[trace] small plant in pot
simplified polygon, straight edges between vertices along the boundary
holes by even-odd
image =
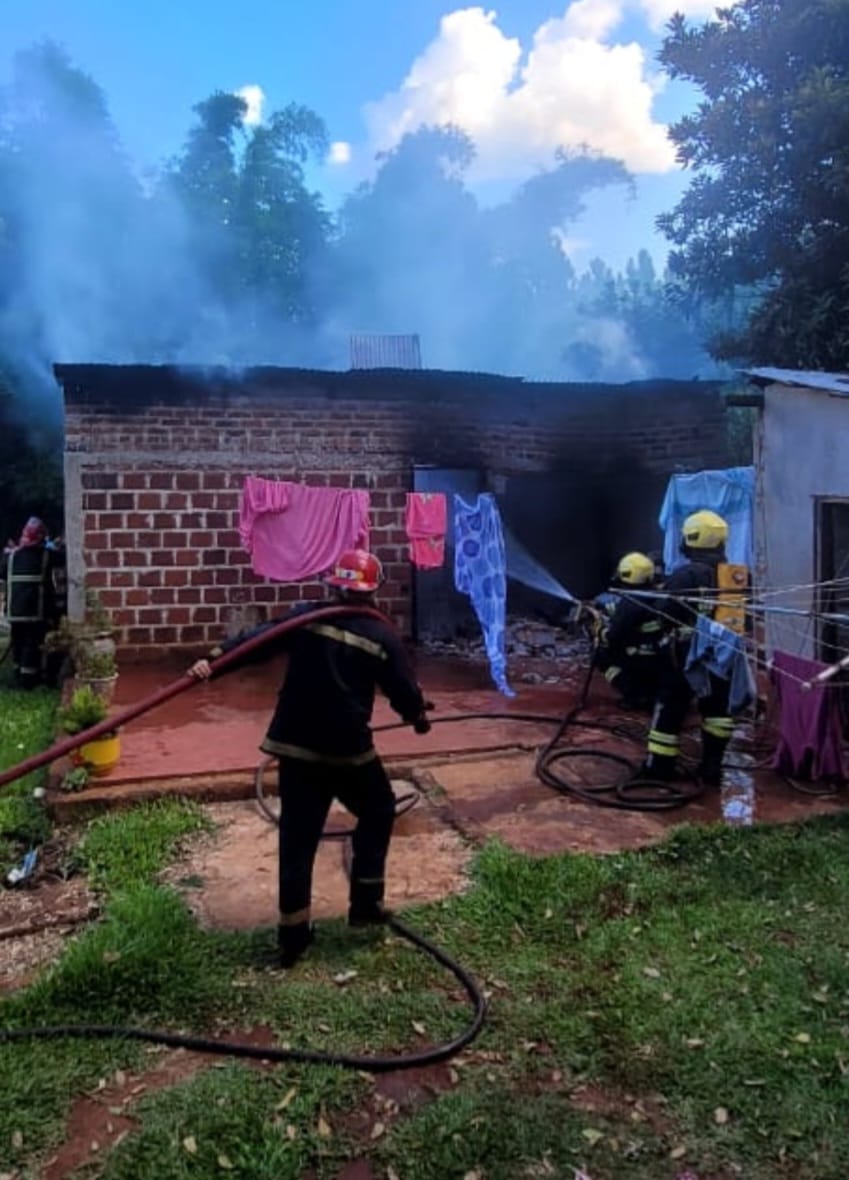
[[[75,680],[80,687],[87,687],[103,699],[106,705],[111,704],[117,683],[118,675],[114,653],[107,651],[99,651],[92,647],[84,646],[77,650]]]
[[[45,640],[45,649],[57,656],[62,652],[67,658],[67,671],[73,670],[77,684],[91,686],[109,705],[113,698],[118,677],[116,657],[116,648],[111,621],[96,592],[87,590],[85,616],[83,622],[72,622],[64,616],[53,631],[49,632]]]
[[[60,709],[58,717],[60,729],[71,737],[105,721],[108,712],[106,701],[87,684],[76,689],[67,704]],[[120,756],[120,739],[118,731],[114,730],[84,744],[71,757],[76,766],[84,766],[94,775],[105,774],[117,764]]]
[[[113,627],[109,613],[103,605],[97,592],[92,590],[87,590],[85,595],[86,605],[84,629],[88,640],[95,651],[115,653],[115,642],[113,636]]]

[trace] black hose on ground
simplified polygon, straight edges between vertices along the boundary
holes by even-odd
[[[267,1048],[169,1032],[118,1025],[59,1025],[0,1030],[0,1045],[34,1040],[75,1039],[117,1039],[132,1040],[224,1056],[264,1060],[278,1063],[323,1064],[373,1073],[412,1069],[440,1063],[456,1055],[479,1035],[486,1017],[487,1005],[481,989],[471,974],[444,951],[393,915],[387,914],[385,923],[388,928],[423,951],[452,974],[463,987],[472,1009],[472,1018],[463,1031],[451,1041],[416,1053],[366,1056],[302,1049]],[[274,632],[283,632],[305,625],[314,617],[341,613],[340,608],[324,608],[281,623],[262,639],[250,641],[255,646],[271,637]],[[156,696],[154,703],[187,687],[186,677]],[[257,793],[267,818],[278,821],[261,796],[261,767],[257,774]],[[373,608],[349,608],[351,614],[378,615]],[[330,832],[326,838],[348,839],[352,833],[348,831]],[[398,803],[414,806],[419,795],[404,796]],[[143,707],[153,707],[149,700]]]
[[[478,984],[471,974],[444,951],[393,915],[387,914],[385,926],[424,952],[451,973],[463,987],[472,1009],[472,1019],[463,1031],[451,1041],[417,1053],[367,1056],[301,1049],[268,1048],[162,1031],[115,1025],[64,1025],[0,1030],[0,1044],[35,1040],[72,1039],[116,1039],[133,1040],[201,1053],[281,1063],[316,1064],[334,1066],[372,1073],[406,1070],[441,1063],[456,1055],[478,1036],[486,1018],[486,1001]],[[258,767],[255,778],[257,800],[265,818],[276,825],[278,818],[268,805],[262,790],[262,772],[273,759],[267,759]],[[396,799],[396,816],[410,810],[419,800],[418,792],[411,792]],[[343,840],[349,849],[353,829],[329,829],[321,835],[323,840]]]
[[[134,1040],[203,1053],[284,1063],[329,1065],[371,1073],[406,1070],[444,1062],[459,1053],[478,1036],[486,1019],[487,1005],[481,989],[469,972],[432,942],[394,916],[387,916],[386,925],[447,969],[463,987],[472,1008],[472,1020],[455,1039],[419,1053],[366,1056],[301,1049],[268,1048],[140,1028],[110,1025],[69,1025],[0,1030],[0,1044],[60,1038]],[[629,778],[623,782],[592,787],[578,786],[563,779],[552,769],[570,759],[604,759],[633,771],[636,765],[627,757],[599,747],[559,745],[570,727],[584,727],[610,733],[625,740],[640,741],[640,734],[622,722],[612,725],[579,719],[587,703],[594,665],[591,661],[576,702],[560,720],[547,714],[478,712],[432,718],[434,724],[495,719],[542,724],[557,722],[557,731],[536,757],[535,773],[544,784],[559,792],[599,806],[636,811],[661,811],[683,806],[701,795],[703,788],[697,781],[687,790],[682,784]],[[276,825],[278,818],[266,802],[262,789],[262,773],[272,759],[268,759],[257,769],[255,781],[257,801],[265,818]],[[418,794],[413,792],[396,800],[396,816],[404,813],[418,802]],[[349,841],[354,829],[330,829],[321,838]],[[377,733],[402,727],[404,722],[375,727]],[[805,790],[805,794],[831,794],[823,792]],[[793,780],[786,781],[803,791]]]
[[[543,783],[558,792],[601,807],[634,811],[653,811],[668,810],[683,806],[697,798],[705,788],[694,779],[687,788],[684,780],[673,782],[654,780],[647,776],[635,777],[636,767],[632,760],[621,754],[599,747],[560,745],[571,726],[579,723],[579,716],[587,704],[595,663],[591,659],[576,702],[563,718],[549,743],[539,751],[535,765],[535,773]],[[616,781],[592,786],[579,785],[562,777],[556,770],[568,761],[574,762],[582,759],[604,761],[628,770],[627,776]],[[632,741],[631,734],[622,734],[622,727],[590,724],[591,728],[613,732]]]
[[[257,804],[262,815],[269,823],[275,825],[279,824],[279,814],[270,807],[263,788],[263,783],[265,771],[276,759],[272,757],[267,757],[259,764],[255,773],[255,796]],[[411,791],[396,798],[395,803],[395,819],[405,814],[417,805],[420,799],[418,791]],[[340,840],[345,840],[353,836],[354,827],[325,829],[320,839],[329,841]]]
[[[423,935],[393,916],[386,919],[388,928],[420,949],[451,973],[463,987],[473,1012],[471,1021],[459,1035],[450,1041],[416,1053],[371,1056],[292,1048],[263,1047],[208,1038],[118,1025],[64,1025],[14,1029],[0,1029],[0,1044],[39,1040],[70,1039],[118,1039],[138,1041],[207,1054],[280,1063],[327,1065],[376,1074],[424,1067],[444,1062],[459,1053],[478,1036],[486,1018],[487,1005],[481,989],[471,974],[451,957]]]

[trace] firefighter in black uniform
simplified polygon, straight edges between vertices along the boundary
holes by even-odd
[[[652,590],[656,580],[656,566],[646,554],[631,552],[620,560],[613,583],[613,592],[599,597],[595,603],[601,608],[595,664],[620,695],[624,706],[629,709],[648,709],[654,704],[659,686],[660,653],[659,649],[663,636],[663,625],[653,600],[646,600],[615,593],[617,589]]]
[[[680,733],[695,695],[684,673],[693,629],[698,613],[713,617],[719,596],[718,567],[726,561],[725,548],[728,536],[728,526],[724,519],[711,511],[704,510],[687,517],[682,528],[681,551],[688,561],[668,577],[659,611],[669,634],[669,643],[662,666],[661,684],[648,737],[648,753],[638,778],[667,781],[675,777],[680,745]],[[729,712],[729,682],[711,675],[709,695],[698,700],[702,732],[702,754],[698,774],[699,780],[707,786],[720,786],[724,753],[733,733],[733,722]]]
[[[48,547],[45,526],[40,519],[33,517],[27,521],[17,546],[4,552],[0,574],[5,585],[7,618],[10,624],[11,652],[18,686],[25,689],[36,687],[44,678],[53,683],[56,671],[56,660],[45,662],[44,642],[47,632],[58,624],[59,614],[55,580],[64,565],[64,551]]]
[[[349,924],[360,925],[384,922],[384,870],[395,814],[395,800],[386,771],[375,749],[370,726],[376,688],[380,688],[395,711],[421,735],[430,731],[425,702],[399,637],[389,622],[355,614],[314,621],[259,649],[258,658],[267,658],[280,650],[288,652],[290,664],[261,750],[278,758],[280,806],[279,859],[279,945],[281,966],[292,966],[314,939],[310,913],[313,865],[320,837],[332,802],[335,797],[356,817],[350,889]],[[371,605],[383,573],[376,556],[356,549],[341,555],[328,581],[342,603]],[[249,637],[246,633],[222,644],[209,655],[211,660]],[[201,659],[189,671],[203,680],[210,675],[209,662]],[[292,616],[316,609],[315,605],[302,605],[291,611]],[[253,635],[274,625],[273,621],[249,633]]]

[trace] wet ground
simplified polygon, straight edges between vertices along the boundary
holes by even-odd
[[[69,808],[99,801],[113,802],[173,787],[195,796],[223,799],[249,795],[254,772],[262,758],[259,747],[275,702],[283,665],[278,664],[233,673],[213,683],[199,684],[122,728],[120,763],[106,776],[92,781],[83,794],[52,796],[55,804]],[[399,727],[377,735],[378,750],[389,761],[430,760],[462,753],[511,747],[536,747],[548,739],[557,720],[574,699],[576,689],[569,681],[553,685],[524,686],[511,702],[492,689],[486,668],[471,664],[424,661],[418,669],[427,697],[435,703],[434,719],[470,713],[493,713],[489,719],[436,725],[427,737],[417,736],[410,727],[402,726],[382,698],[376,702],[374,726],[395,725]],[[115,713],[146,698],[180,675],[183,668],[139,665],[122,670],[114,706]],[[535,725],[514,719],[522,712],[536,712],[552,720]]]
[[[485,666],[423,661],[418,670],[427,696],[437,705],[434,719],[484,712],[492,716],[440,723],[424,738],[405,727],[377,735],[398,796],[417,794],[417,806],[397,820],[388,865],[388,904],[399,909],[465,890],[474,850],[492,836],[530,855],[577,851],[605,854],[652,844],[680,823],[790,822],[846,806],[844,796],[813,798],[757,767],[764,762],[763,734],[741,729],[742,747],[732,751],[723,786],[678,810],[655,813],[606,809],[551,791],[535,775],[536,753],[577,698],[584,672],[536,664],[528,675],[544,683],[524,684],[516,675],[517,698],[508,701],[491,687]],[[76,796],[50,792],[55,811],[68,820],[94,804],[101,807],[177,791],[200,798],[214,824],[165,874],[207,928],[244,929],[273,925],[277,919],[277,844],[275,827],[262,817],[252,797],[258,750],[279,682],[280,668],[247,670],[193,689],[123,728],[121,765]],[[144,1095],[179,1082],[214,1063],[199,1055],[155,1051],[139,1075],[119,1072],[74,1105],[64,1144],[44,1165],[44,1180],[60,1180],[96,1161],[139,1126],[135,1106]],[[33,888],[7,895],[0,935],[0,991],[22,986],[60,951],[66,935],[97,914],[96,903],[79,880],[40,879]],[[595,685],[582,719],[601,726],[570,730],[569,743],[620,755],[636,765],[643,755],[639,733],[647,718],[621,714],[602,683]],[[378,1081],[371,1102],[356,1114],[363,1144],[371,1143],[375,1121],[387,1124],[403,1109],[457,1083],[453,1066],[415,1075],[388,1075]],[[321,845],[314,878],[314,913],[319,919],[343,914],[348,906],[345,843],[331,840]],[[160,688],[183,669],[131,668],[122,670],[117,710]],[[586,1090],[570,1097],[579,1109],[605,1111],[617,1097]],[[628,767],[586,758],[585,775],[628,777]],[[376,1174],[363,1157],[347,1165],[337,1180],[371,1180]],[[268,1043],[268,1029],[230,1031],[231,1039]],[[342,809],[333,811],[327,828],[338,831],[350,824]],[[383,702],[374,717],[377,727],[395,720]],[[268,804],[273,810],[274,774],[267,774]],[[551,719],[529,723],[518,719],[527,712]],[[656,1117],[653,1107],[640,1117]]]
[[[419,804],[396,825],[388,872],[390,905],[400,906],[433,900],[465,888],[467,865],[475,848],[492,836],[530,855],[583,850],[601,854],[652,844],[680,823],[788,822],[845,806],[844,796],[815,798],[795,792],[786,782],[756,767],[764,761],[763,735],[741,726],[742,747],[733,750],[723,787],[673,811],[649,812],[603,808],[550,790],[535,775],[536,751],[554,734],[558,720],[576,702],[584,674],[580,667],[565,671],[538,663],[529,677],[551,683],[523,684],[516,675],[517,696],[509,701],[492,688],[485,665],[424,660],[417,669],[426,694],[436,704],[433,732],[422,738],[405,726],[377,734],[377,743],[401,794],[417,789]],[[255,771],[262,757],[258,750],[282,674],[279,666],[247,670],[191,690],[124,727],[121,761],[113,772],[78,794],[52,794],[52,801],[59,814],[177,792],[197,797],[207,804],[216,831],[201,840],[173,875],[203,924],[233,928],[260,926],[276,922],[276,830],[261,817],[253,799]],[[580,727],[570,730],[569,744],[619,756],[635,767],[640,763],[646,718],[619,710],[602,681],[594,684]],[[318,917],[342,914],[348,905],[343,842],[323,844],[315,874],[315,910]],[[183,670],[139,666],[123,670],[115,709],[147,696]],[[588,757],[580,765],[587,783],[628,778],[629,766]],[[398,721],[381,700],[375,714],[375,728]],[[349,820],[341,810],[330,817],[330,828],[345,827]],[[277,789],[272,767],[265,777],[269,796]],[[698,739],[689,738],[690,753],[698,755]],[[523,722],[523,713],[549,719]]]

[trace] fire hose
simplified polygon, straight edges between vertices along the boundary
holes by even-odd
[[[427,938],[392,915],[387,917],[388,928],[421,950],[451,973],[464,989],[472,1010],[472,1018],[464,1030],[450,1041],[416,1053],[370,1056],[291,1048],[264,1047],[120,1025],[63,1025],[0,1029],[0,1044],[6,1043],[64,1038],[133,1040],[202,1053],[283,1063],[316,1064],[329,1065],[373,1073],[412,1069],[442,1062],[456,1055],[479,1035],[486,1017],[486,1001],[478,984],[469,972]],[[98,736],[111,731],[198,684],[195,678],[187,674],[133,706],[83,732],[60,742],[0,774],[0,786],[4,786],[56,760]],[[389,622],[386,616],[374,608],[362,606],[331,606],[300,614],[273,625],[211,662],[213,675],[220,673],[250,652],[276,638],[316,620],[356,614]]]
[[[454,1040],[418,1053],[389,1056],[365,1056],[300,1049],[266,1048],[160,1031],[110,1025],[70,1025],[0,1030],[0,1043],[51,1038],[124,1038],[207,1053],[280,1062],[333,1065],[373,1073],[415,1068],[444,1061],[458,1053],[478,1036],[486,1017],[486,1001],[475,979],[446,953],[397,918],[388,915],[387,926],[446,968],[461,983],[472,1008],[472,1020]],[[434,719],[438,723],[491,719],[548,724],[557,721],[556,733],[537,755],[534,771],[541,781],[556,791],[596,805],[629,810],[656,811],[680,807],[696,798],[704,788],[694,780],[688,788],[681,783],[634,781],[588,788],[568,782],[554,769],[570,758],[602,758],[633,770],[632,760],[604,748],[560,745],[572,726],[585,726],[631,740],[635,736],[623,726],[581,721],[578,716],[586,706],[595,663],[591,660],[575,705],[559,720],[549,714],[485,712],[457,714]],[[187,674],[129,708],[90,729],[61,742],[0,774],[0,787],[58,759],[87,742],[126,723],[199,683]],[[389,621],[375,607],[321,607],[273,625],[210,663],[215,676],[251,651],[288,632],[318,619],[354,614]],[[277,822],[262,794],[262,764],[256,774],[256,796],[267,819]],[[354,833],[349,829],[326,832],[325,839],[347,839]],[[412,794],[397,801],[399,815],[405,805],[413,806],[417,797]],[[402,727],[398,724],[376,727],[375,733]]]

